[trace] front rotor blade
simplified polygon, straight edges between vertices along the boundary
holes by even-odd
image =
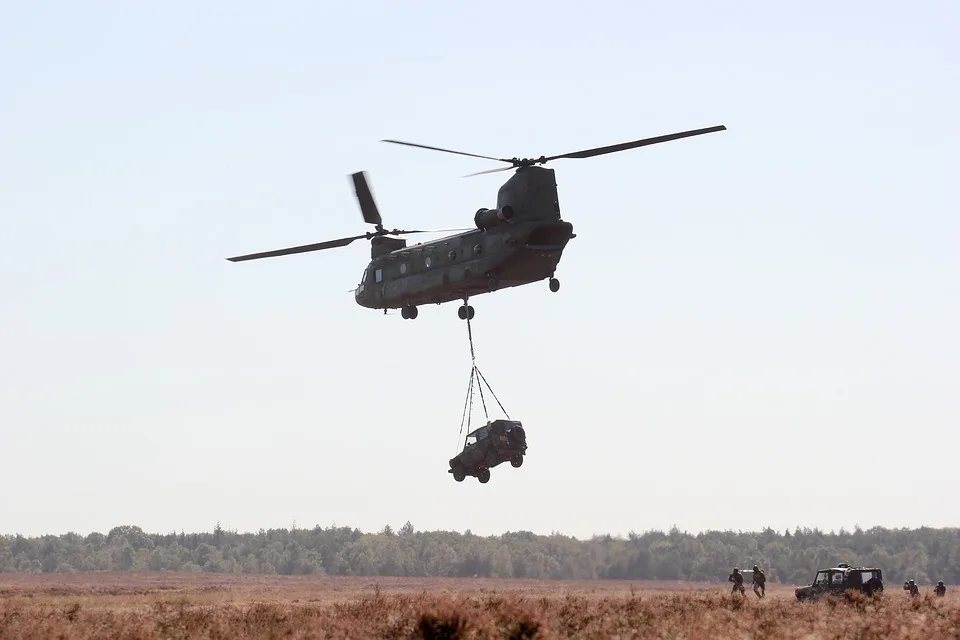
[[[360,172],[351,174],[357,199],[362,213],[363,218],[368,224],[381,225],[382,221],[379,211],[366,180],[365,172]]]
[[[421,233],[441,233],[463,231],[474,230],[476,227],[467,227],[463,228],[432,229],[420,230],[402,230],[384,231],[382,235],[401,235]]]
[[[725,125],[721,125],[712,127],[676,133],[639,140],[587,150],[544,158],[541,162],[557,159],[566,158],[582,159],[630,149],[674,140],[699,135],[726,130]]]
[[[395,140],[380,140],[384,142],[422,148],[426,149],[467,156],[485,159],[510,163],[513,161],[509,159],[498,158],[470,153],[451,150],[430,146],[414,143],[406,142]]]
[[[367,234],[362,235],[317,243],[276,250],[228,258],[229,261],[235,262],[300,253],[326,249],[345,246],[356,240],[367,237]]]

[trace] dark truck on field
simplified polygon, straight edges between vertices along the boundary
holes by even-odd
[[[854,590],[869,596],[883,592],[882,571],[878,568],[852,567],[845,563],[840,563],[834,568],[818,570],[813,584],[795,588],[796,599],[800,601],[809,600],[814,600],[824,595],[840,595],[849,590]]]
[[[508,460],[514,468],[522,466],[527,447],[524,429],[520,421],[497,419],[467,434],[463,451],[449,461],[449,471],[457,482],[462,482],[467,475],[474,476],[483,484],[490,480],[490,469]]]

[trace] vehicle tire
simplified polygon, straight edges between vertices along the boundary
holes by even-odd
[[[517,454],[511,458],[510,463],[514,468],[518,468],[522,466],[523,462],[523,455]]]
[[[466,476],[465,470],[461,467],[458,467],[453,470],[453,476],[456,482],[463,482]]]
[[[867,581],[863,588],[863,592],[868,596],[882,593],[883,589],[883,585],[881,581],[875,577]]]
[[[490,473],[489,469],[483,469],[477,476],[480,483],[484,484],[488,482],[490,478]]]

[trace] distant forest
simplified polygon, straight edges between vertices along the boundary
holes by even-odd
[[[787,531],[683,533],[676,528],[621,537],[597,536],[584,540],[559,534],[541,535],[521,531],[483,537],[470,532],[416,531],[409,522],[397,531],[388,526],[376,534],[345,527],[274,529],[245,534],[222,529],[218,523],[211,533],[150,534],[135,526],[118,526],[104,533],[0,537],[0,572],[13,573],[108,571],[163,571],[274,574],[318,574],[364,576],[434,576],[554,579],[623,579],[724,581],[734,566],[745,568],[760,564],[771,581],[798,584],[811,583],[816,570],[844,563],[881,567],[888,586],[912,578],[925,585],[941,580],[948,584],[960,584],[960,529],[869,529],[826,533],[815,528]]]

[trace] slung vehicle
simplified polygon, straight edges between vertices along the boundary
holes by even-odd
[[[861,592],[869,596],[883,592],[882,572],[879,568],[851,567],[845,563],[839,563],[835,568],[823,569],[818,571],[812,584],[795,589],[796,600],[813,600],[827,594],[839,595],[849,589]]]
[[[419,306],[463,300],[458,312],[460,319],[473,319],[474,313],[469,297],[548,279],[550,291],[557,292],[561,283],[554,275],[567,243],[575,236],[572,223],[562,220],[554,169],[538,166],[560,158],[587,158],[724,130],[726,126],[720,125],[548,157],[530,158],[496,158],[395,140],[385,142],[504,162],[511,166],[471,174],[489,173],[516,168],[515,173],[498,189],[496,209],[481,208],[474,214],[474,227],[443,230],[386,230],[364,173],[360,172],[351,175],[364,222],[375,226],[375,231],[335,240],[228,258],[235,262],[314,251],[345,246],[360,238],[371,241],[371,258],[354,293],[356,304],[369,309],[400,309],[403,319],[416,319]],[[466,231],[408,247],[405,240],[394,236],[440,231]]]
[[[520,421],[499,419],[489,422],[468,434],[462,451],[449,461],[449,471],[457,482],[462,482],[467,475],[474,476],[482,483],[487,483],[490,478],[490,469],[508,460],[514,468],[522,466],[527,447],[525,432]]]

